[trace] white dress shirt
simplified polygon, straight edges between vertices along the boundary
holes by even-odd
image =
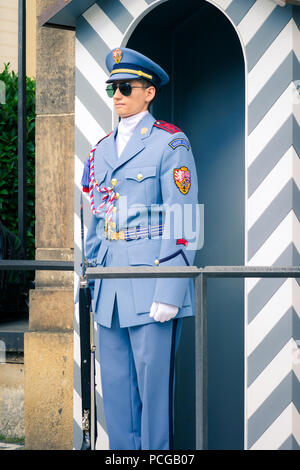
[[[144,116],[150,112],[144,111],[129,117],[121,119],[118,125],[118,130],[116,138],[116,148],[118,157],[120,157],[123,151],[129,140],[133,134],[136,127]]]

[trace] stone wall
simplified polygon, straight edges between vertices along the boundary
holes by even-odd
[[[36,259],[53,260],[73,260],[73,230],[74,102],[75,32],[44,27],[41,28],[37,25],[37,36],[36,77],[37,81],[36,100]],[[51,450],[72,449],[73,445],[73,272],[40,271],[36,273],[36,288],[30,293],[30,307],[29,330],[24,339],[25,375],[25,449],[46,449]],[[54,1],[52,0],[37,0],[37,16]]]

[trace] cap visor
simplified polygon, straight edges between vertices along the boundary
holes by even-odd
[[[120,80],[130,80],[142,78],[140,76],[136,74],[120,73],[115,73],[117,74],[113,74],[106,82],[107,83],[109,83]]]

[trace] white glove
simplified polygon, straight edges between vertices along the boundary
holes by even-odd
[[[178,311],[178,307],[173,305],[162,303],[157,302],[153,302],[151,307],[149,316],[160,322],[164,322],[169,320],[173,318],[177,315]]]

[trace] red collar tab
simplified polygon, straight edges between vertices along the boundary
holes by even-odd
[[[171,134],[174,134],[178,132],[182,132],[183,131],[176,126],[172,124],[168,123],[164,121],[159,120],[154,123],[155,128],[156,127],[159,128],[168,132]]]

